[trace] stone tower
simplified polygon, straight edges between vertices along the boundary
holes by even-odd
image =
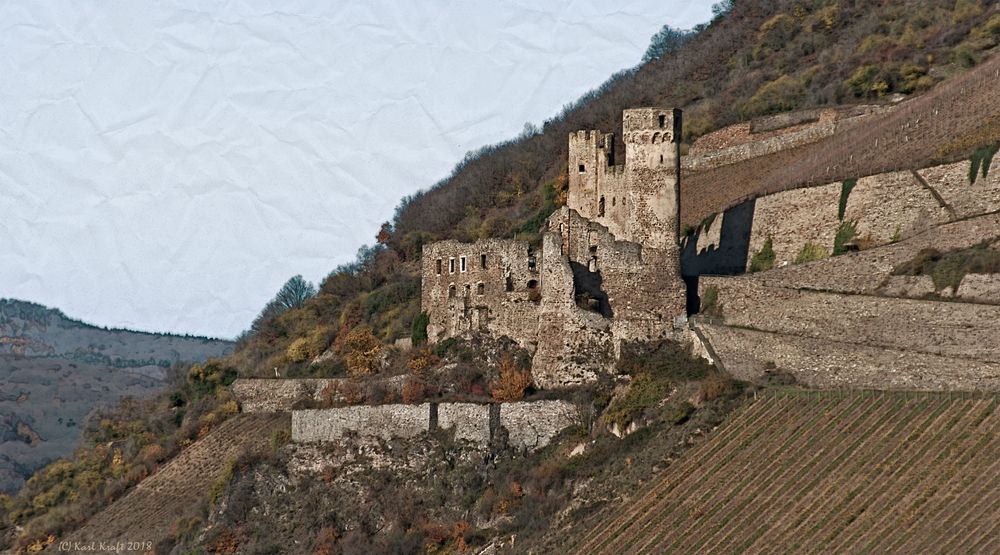
[[[657,108],[626,109],[623,114],[623,131],[625,146],[625,165],[614,165],[614,135],[593,130],[573,132],[569,136],[568,171],[568,206],[584,217],[605,226],[620,240],[635,242],[652,249],[671,250],[677,246],[679,231],[679,140],[681,124],[681,112],[675,109]]]

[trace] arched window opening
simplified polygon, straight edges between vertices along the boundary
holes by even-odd
[[[456,287],[454,284],[450,284],[452,285],[449,285],[449,298],[454,298],[456,295]]]
[[[538,286],[538,281],[534,279],[532,279],[527,282],[527,288],[530,289],[536,289]]]

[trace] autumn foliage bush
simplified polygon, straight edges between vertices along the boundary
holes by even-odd
[[[510,402],[522,400],[526,392],[532,385],[532,379],[530,371],[518,365],[514,358],[508,355],[501,359],[498,370],[498,375],[490,384],[491,395],[494,400],[500,402]]]

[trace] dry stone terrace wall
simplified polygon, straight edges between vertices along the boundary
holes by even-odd
[[[908,352],[919,352],[1000,363],[1000,306],[831,293],[762,286],[749,278],[705,278],[703,287],[715,287],[718,292],[718,302],[725,325],[811,338],[820,338],[855,344],[892,348]]]
[[[807,264],[792,265],[752,275],[752,280],[762,285],[832,291],[874,294],[888,281],[893,268],[913,258],[921,249],[934,248],[943,252],[971,247],[986,239],[1000,237],[1000,214],[989,214],[947,224],[918,234],[901,242],[863,251],[850,253]]]
[[[905,350],[862,345],[823,338],[805,337],[702,323],[699,327],[724,363],[726,370],[738,379],[751,380],[759,378],[767,372],[777,369],[790,373],[800,382],[811,387],[832,388],[976,391],[995,391],[1000,389],[1000,364],[963,358],[948,357]]]
[[[248,379],[240,378],[233,383],[231,388],[244,413],[287,412],[300,407],[328,401],[337,402],[345,401],[338,391],[338,385],[354,381],[347,378]],[[405,383],[406,375],[400,375],[381,380],[381,386],[400,394]]]
[[[437,404],[362,406],[331,409],[292,411],[292,440],[298,442],[314,442],[337,441],[352,435],[381,439],[387,441],[396,438],[409,438],[437,429],[453,432],[456,439],[468,441],[483,448],[498,440],[501,434],[506,438],[506,445],[521,450],[532,450],[544,447],[561,431],[580,422],[576,407],[567,401],[541,401],[483,405],[467,403],[445,403]]]
[[[838,128],[832,136],[750,160],[697,172],[686,171],[681,182],[680,224],[694,226],[710,214],[720,212],[747,199],[810,185],[817,185],[888,172],[922,167],[930,160],[951,160],[968,155],[979,144],[1000,142],[1000,127],[995,124],[1000,115],[1000,104],[997,100],[997,84],[1000,80],[1000,56],[993,56],[989,61],[950,81],[943,83],[928,93],[907,101],[886,113],[851,119]]]
[[[921,170],[887,173],[859,179],[848,195],[843,220],[838,213],[842,190],[842,183],[792,190],[762,197],[756,200],[750,243],[750,254],[759,252],[767,240],[771,239],[777,267],[793,262],[805,244],[810,243],[821,246],[829,254],[833,251],[834,238],[842,221],[854,224],[857,238],[873,245],[884,245],[911,237],[953,220],[1000,210],[1000,166],[971,184],[968,177],[969,161]]]

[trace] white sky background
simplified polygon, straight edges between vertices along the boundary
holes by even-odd
[[[337,265],[352,260],[359,246],[372,242],[380,223],[390,219],[399,199],[444,178],[467,151],[517,135],[527,121],[539,124],[615,72],[639,62],[651,36],[665,23],[685,29],[710,18],[711,1],[637,0],[589,2],[551,1],[182,2],[32,0],[0,3],[0,296],[36,301],[97,325],[231,337],[242,331],[287,278],[298,273],[317,283]]]

